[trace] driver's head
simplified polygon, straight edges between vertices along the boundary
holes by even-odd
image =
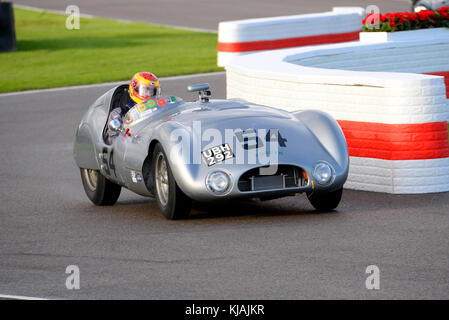
[[[136,103],[140,103],[145,101],[150,98],[154,98],[160,95],[160,84],[158,78],[153,74],[149,72],[140,72],[135,74],[131,80],[129,87],[129,94],[131,99]]]

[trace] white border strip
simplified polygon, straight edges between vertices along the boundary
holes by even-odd
[[[49,9],[45,9],[31,6],[13,3],[13,7],[16,8],[24,9],[33,11],[42,12],[54,13],[55,14],[67,15],[65,11],[59,10]],[[94,16],[88,14],[84,14],[80,13],[80,17],[85,18],[94,18]]]
[[[19,300],[48,300],[48,299],[36,297],[21,296],[11,295],[6,295],[0,294],[0,299],[4,299]]]
[[[99,18],[113,20],[118,22],[129,23],[144,23],[150,25],[162,27],[166,27],[183,30],[190,31],[200,32],[213,33],[217,34],[219,32],[216,30],[206,29],[189,27],[174,25],[161,24],[138,20],[130,20],[106,17],[80,13],[80,17],[85,18]],[[59,10],[49,9],[45,9],[26,5],[16,4],[14,2],[13,7],[29,10],[40,12],[46,12],[56,14],[67,15],[65,11]]]
[[[126,80],[123,81],[111,82],[105,83],[85,85],[73,86],[63,87],[44,89],[33,90],[19,91],[7,93],[0,94],[0,98],[9,96],[13,96],[27,94],[31,94],[52,92],[83,89],[99,87],[113,86],[129,82]],[[186,79],[190,79],[203,77],[224,75],[226,72],[213,72],[211,73],[195,74],[167,77],[158,79],[163,82],[166,81],[174,81]]]

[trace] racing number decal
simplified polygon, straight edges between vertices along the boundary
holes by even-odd
[[[235,135],[240,143],[243,143],[243,148],[246,150],[250,150],[263,147],[263,143],[261,139],[257,136],[257,133],[255,129],[247,129],[249,130],[235,132]]]
[[[243,148],[246,150],[250,150],[259,148],[263,148],[264,145],[262,139],[259,138],[255,129],[246,129],[248,130],[235,132],[235,137],[236,135],[238,141],[243,144]],[[283,138],[278,129],[270,129],[267,133],[265,138],[266,142],[278,141],[280,147],[286,147],[287,139]]]
[[[282,136],[278,129],[271,129],[267,132],[266,139],[267,142],[271,141],[277,141],[280,147],[286,147],[286,142],[288,142],[288,140],[282,137]]]
[[[113,158],[114,149],[112,148],[110,149],[106,147],[104,147],[102,151],[102,158],[101,156],[103,168],[106,174],[110,176],[112,176],[111,173],[111,169],[113,172],[115,177],[117,177],[114,163]],[[107,151],[111,150],[110,151],[110,152]]]

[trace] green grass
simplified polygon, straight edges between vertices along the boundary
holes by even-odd
[[[212,33],[195,32],[150,25],[141,23],[127,23],[98,18],[80,18],[80,30],[67,30],[65,26],[66,16],[62,15],[19,9],[14,9],[18,51],[8,53],[0,53],[0,92],[4,92],[97,83],[112,81],[129,80],[135,72],[148,71],[160,77],[218,71],[224,70],[216,66],[217,44],[217,35]]]

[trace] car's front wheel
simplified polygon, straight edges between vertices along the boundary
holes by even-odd
[[[154,150],[152,163],[153,165],[153,174],[155,190],[155,195],[158,206],[163,215],[168,219],[173,220],[185,218],[189,215],[191,204],[191,199],[183,193],[181,189],[178,187],[171,170],[165,153],[161,145],[157,144]]]
[[[121,190],[121,186],[114,183],[105,178],[98,170],[82,168],[80,169],[81,177],[84,189],[87,196],[95,205],[104,206],[111,205],[115,204],[120,194]]]
[[[317,211],[324,212],[328,212],[334,210],[339,204],[341,200],[342,196],[343,188],[341,188],[331,192],[316,193],[312,192],[307,194],[308,199],[312,205]]]

